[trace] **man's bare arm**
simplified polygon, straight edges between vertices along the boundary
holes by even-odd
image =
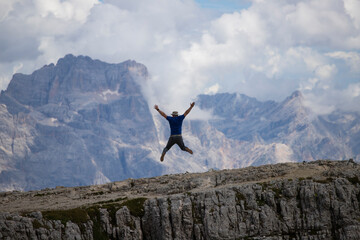
[[[159,109],[158,105],[155,105],[154,107],[160,114],[161,115],[165,118],[167,118],[167,116],[164,112]]]
[[[186,117],[190,112],[194,106],[195,104],[195,102],[193,102],[189,105],[191,106],[185,111],[184,116]]]

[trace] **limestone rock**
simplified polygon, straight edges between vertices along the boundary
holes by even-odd
[[[305,239],[319,240],[323,239],[356,240],[360,238],[360,166],[356,163],[348,161],[317,161],[307,164],[281,164],[247,168],[239,170],[215,171],[199,174],[185,174],[147,179],[134,180],[130,186],[120,183],[112,183],[115,198],[104,201],[96,201],[92,204],[87,203],[74,209],[64,210],[53,210],[55,214],[49,215],[49,211],[37,211],[26,214],[0,212],[0,239],[7,239],[152,239],[156,240],[221,239],[262,239],[266,240]],[[96,199],[97,194],[91,194],[96,187],[76,189]],[[67,189],[59,188],[47,191],[47,198],[54,194],[60,196],[62,191],[67,192]],[[184,189],[175,193],[168,194],[163,190],[170,186]],[[195,183],[192,187],[187,189],[181,187],[187,180]],[[31,198],[30,194],[18,193],[17,198]],[[101,189],[109,189],[109,185],[104,185]],[[9,199],[16,193],[8,193]],[[48,218],[55,215],[59,220]],[[208,182],[208,178],[218,179]],[[149,192],[140,191],[148,188]],[[147,198],[139,197],[139,193]],[[125,195],[129,197],[118,198]]]

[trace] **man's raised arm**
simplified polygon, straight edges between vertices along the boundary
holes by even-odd
[[[193,102],[189,105],[191,106],[185,111],[184,116],[186,117],[190,112],[194,106],[195,104],[195,102]]]
[[[159,109],[158,105],[155,105],[154,107],[160,114],[161,115],[165,118],[167,118],[167,116],[164,112]]]

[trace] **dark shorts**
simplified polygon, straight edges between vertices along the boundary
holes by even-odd
[[[180,148],[181,150],[186,151],[186,146],[184,144],[183,139],[181,135],[171,135],[169,139],[167,144],[163,151],[163,152],[167,152],[174,144],[177,144]]]

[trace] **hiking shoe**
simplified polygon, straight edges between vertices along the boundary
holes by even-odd
[[[193,151],[191,149],[187,148],[187,151],[191,154],[193,154]]]

